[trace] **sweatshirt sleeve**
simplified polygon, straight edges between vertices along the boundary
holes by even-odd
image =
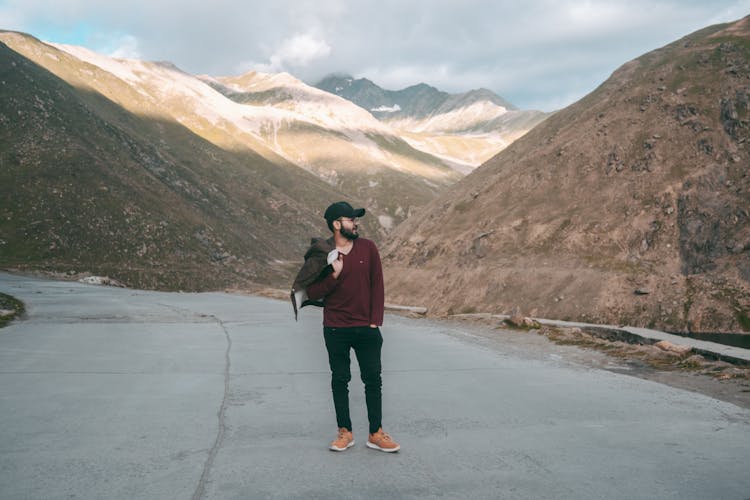
[[[384,283],[382,270],[382,266],[378,250],[374,243],[371,244],[370,273],[370,281],[371,285],[370,296],[370,324],[373,325],[381,326],[383,322],[384,310]]]
[[[334,278],[332,274],[328,274],[325,278],[312,284],[307,287],[306,291],[309,299],[314,300],[318,300],[322,299],[333,291],[339,284],[338,280]]]

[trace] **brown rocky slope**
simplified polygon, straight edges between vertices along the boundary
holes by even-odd
[[[251,151],[237,154],[218,148],[175,122],[145,118],[131,113],[99,94],[75,87],[0,43],[0,244],[0,267],[18,270],[107,275],[132,287],[199,290],[236,286],[289,283],[293,274],[283,263],[303,255],[310,235],[321,233],[324,202],[345,196],[314,176],[291,164],[273,164]]]
[[[623,65],[601,86],[581,100],[555,114],[399,226],[383,248],[389,301],[427,306],[433,314],[465,312],[508,312],[517,305],[527,314],[551,318],[650,326],[672,331],[750,331],[750,21],[750,16],[733,23],[709,27]]]

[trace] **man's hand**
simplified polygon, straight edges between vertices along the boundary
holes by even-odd
[[[333,269],[333,273],[332,275],[334,279],[337,279],[343,269],[343,259],[342,255],[339,255],[337,260],[333,261],[331,264]]]

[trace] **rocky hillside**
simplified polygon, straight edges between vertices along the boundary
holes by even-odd
[[[553,115],[398,227],[383,250],[390,301],[427,306],[433,314],[472,312],[509,312],[517,305],[526,314],[552,318],[649,326],[675,331],[750,331],[750,17],[733,23],[709,27],[623,65],[589,96]]]
[[[81,47],[42,43],[27,35],[8,33],[0,35],[0,41],[74,86],[96,92],[134,114],[175,122],[222,149],[230,151],[250,151],[275,164],[292,164],[315,175],[343,193],[362,200],[376,215],[383,232],[403,220],[413,207],[422,205],[434,197],[437,192],[461,177],[450,162],[413,148],[395,132],[350,102],[308,86],[287,74],[271,75],[252,73],[235,78],[198,77],[183,72],[171,64],[109,58]]]
[[[350,100],[393,128],[413,146],[460,165],[463,172],[469,172],[507,146],[546,118],[548,114],[537,111],[517,109],[503,98],[486,89],[480,89],[458,94],[450,94],[423,83],[397,91],[385,90],[366,78],[355,79],[347,75],[331,75],[319,82],[316,87]]]
[[[326,233],[321,213],[331,200],[347,199],[370,210],[364,222],[364,233],[376,241],[411,212],[461,177],[450,163],[413,148],[389,128],[352,103],[308,86],[288,75],[250,74],[235,78],[195,77],[169,64],[109,58],[80,47],[46,44],[26,34],[0,31],[0,97],[0,143],[0,267],[108,275],[132,286],[154,288],[207,289],[262,283],[286,287],[310,237]]]
[[[0,266],[7,268],[107,275],[135,287],[197,290],[262,283],[287,283],[291,272],[285,261],[298,261],[310,236],[326,230],[321,221],[324,200],[339,199],[345,195],[317,177],[285,161],[272,162],[248,149],[236,152],[220,148],[168,117],[145,111],[135,114],[71,78],[73,85],[0,42]],[[108,78],[93,67],[65,66],[65,53],[44,52],[56,56],[61,66],[89,72],[96,78]],[[379,224],[369,224],[367,233],[378,235]],[[4,33],[2,39],[17,36],[26,41],[26,36]]]

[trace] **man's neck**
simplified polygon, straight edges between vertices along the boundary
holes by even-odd
[[[339,233],[334,233],[334,241],[337,249],[344,249],[349,248],[353,244],[353,240],[348,239]]]

